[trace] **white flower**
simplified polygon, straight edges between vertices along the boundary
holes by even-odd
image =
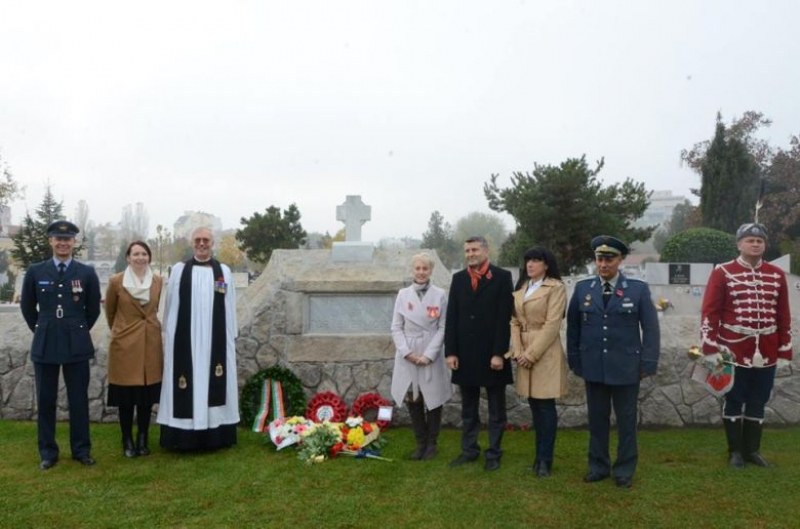
[[[363,422],[363,418],[361,417],[348,417],[345,422],[348,427],[351,428],[360,427]]]

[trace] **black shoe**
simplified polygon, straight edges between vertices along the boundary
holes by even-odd
[[[485,462],[484,466],[484,470],[489,471],[495,471],[499,469],[500,467],[500,460],[498,459],[487,459]]]
[[[54,466],[55,466],[58,461],[57,457],[52,459],[45,459],[41,460],[39,467],[42,470],[48,470]]]
[[[729,461],[728,463],[731,468],[742,469],[745,465],[744,460],[741,453],[737,452],[731,452],[729,455]]]
[[[424,453],[421,458],[423,460],[429,460],[434,458],[438,453],[438,449],[437,445],[433,444],[435,445],[428,445],[426,448]]]
[[[751,463],[757,466],[766,468],[771,466],[767,460],[758,452],[748,454],[744,455],[744,461]]]
[[[87,455],[83,456],[75,457],[72,458],[77,461],[81,464],[85,466],[92,466],[96,464],[96,462],[91,456]]]
[[[427,447],[426,445],[417,445],[416,449],[408,456],[408,459],[417,461],[423,459],[424,455],[426,451]]]
[[[151,452],[148,446],[148,437],[147,433],[140,432],[137,437],[136,451],[138,456],[147,456],[151,454]]]
[[[534,468],[537,477],[541,478],[543,477],[547,477],[551,476],[551,464],[545,461],[540,461]]]
[[[123,439],[123,453],[126,458],[133,458],[138,456],[138,452],[135,447],[132,439]]]
[[[632,488],[632,477],[628,476],[620,476],[615,478],[615,483],[617,487],[622,488]]]
[[[591,483],[600,481],[608,478],[610,474],[604,474],[592,472],[591,471],[585,475],[583,479],[584,483]]]
[[[452,468],[464,465],[464,464],[471,463],[477,460],[477,456],[471,457],[461,454],[459,456],[451,461],[448,466]]]

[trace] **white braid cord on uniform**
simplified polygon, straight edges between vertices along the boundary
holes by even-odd
[[[764,292],[760,289],[755,287],[768,285],[778,287],[780,282],[769,283],[760,278],[755,278],[756,271],[754,267],[750,266],[742,260],[736,259],[739,263],[749,268],[749,272],[737,274],[731,273],[723,266],[720,267],[729,281],[729,286],[736,284],[743,285],[749,288],[744,292],[754,294],[756,297],[755,302],[761,311],[763,305],[770,304],[768,300],[762,298],[767,294],[774,296],[778,294],[771,292]],[[777,331],[777,325],[772,325],[762,329],[755,329],[737,325],[730,325],[722,323],[722,326],[734,332],[744,335],[739,339],[728,339],[720,337],[720,340],[724,340],[729,343],[738,343],[752,337],[755,339],[755,348],[752,360],[752,365],[746,367],[763,367],[765,362],[763,356],[760,351],[760,335],[765,334],[771,334]],[[735,276],[744,276],[748,273],[753,275],[751,280],[741,279]],[[775,274],[768,274],[758,271],[759,276],[772,277],[776,277]],[[761,320],[749,318],[745,320],[755,323]],[[731,292],[734,297],[740,293],[735,292]],[[776,320],[772,318],[773,323]]]

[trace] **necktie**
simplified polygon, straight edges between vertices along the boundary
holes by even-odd
[[[603,298],[604,306],[607,306],[608,301],[610,298],[612,293],[612,289],[610,284],[609,282],[605,282],[603,286]]]
[[[59,274],[59,278],[63,277],[65,273],[66,266],[65,263],[61,262],[58,265]]]

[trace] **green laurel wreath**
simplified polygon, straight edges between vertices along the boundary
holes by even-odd
[[[276,365],[257,372],[249,378],[242,389],[240,397],[240,407],[241,427],[250,428],[259,410],[264,380],[269,379],[281,382],[285,408],[285,413],[287,417],[304,414],[306,406],[306,399],[302,384],[297,376],[287,368]]]

